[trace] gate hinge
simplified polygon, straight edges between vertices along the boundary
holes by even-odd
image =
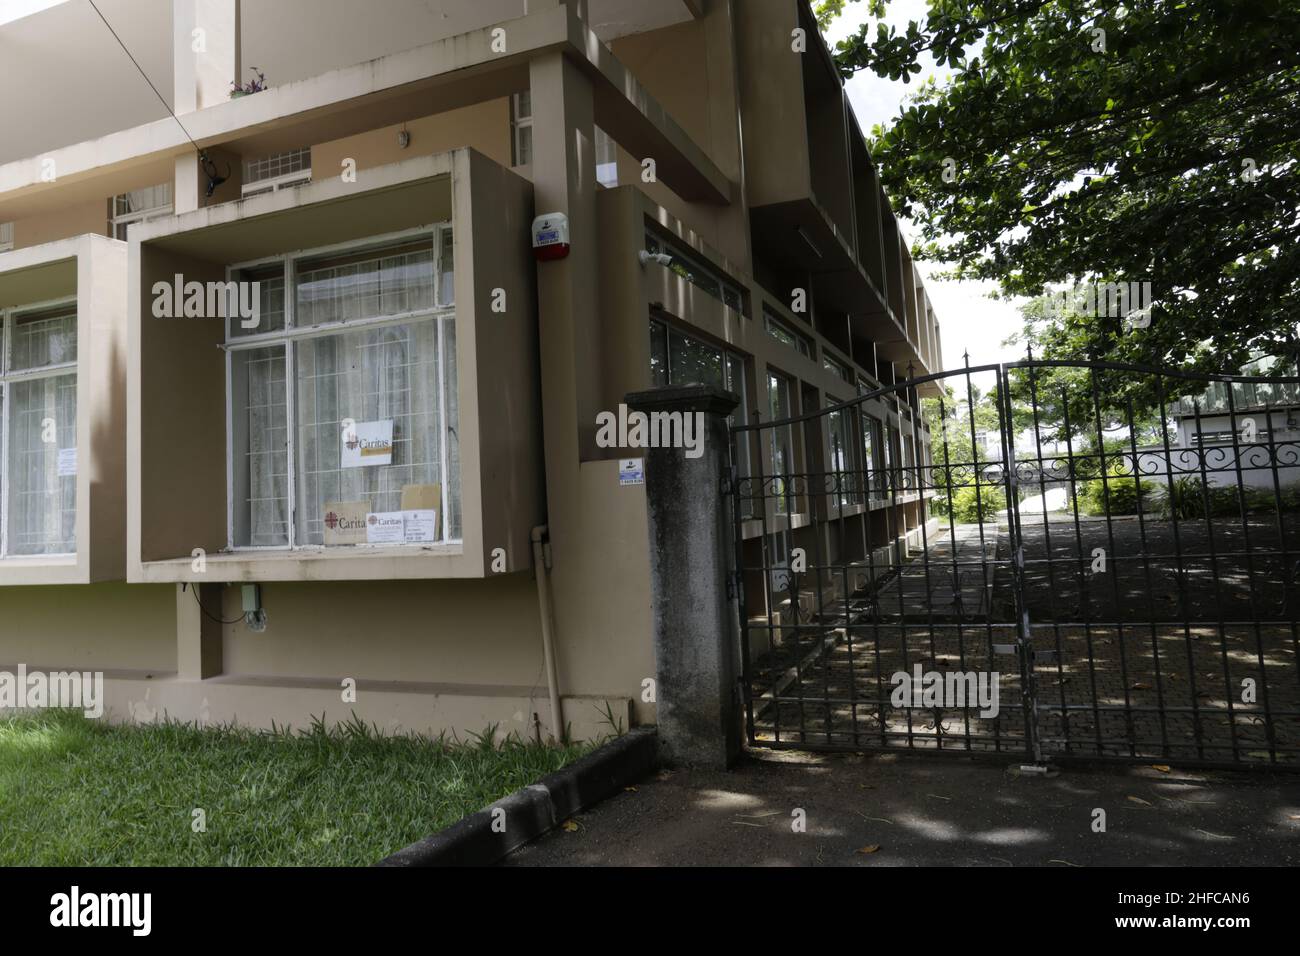
[[[741,591],[741,571],[732,571],[727,573],[726,578],[726,589],[728,599],[739,599]]]

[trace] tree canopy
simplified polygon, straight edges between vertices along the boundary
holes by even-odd
[[[953,278],[995,279],[1004,294],[1033,296],[1078,283],[1151,283],[1150,324],[1136,324],[1108,310],[1065,309],[1034,325],[1034,338],[1047,357],[1094,358],[1230,372],[1257,353],[1294,354],[1300,296],[1300,0],[1136,0],[1122,4],[1101,0],[931,0],[926,19],[900,30],[869,19],[882,17],[888,0],[826,0],[817,11],[823,26],[836,16],[870,15],[867,22],[833,51],[844,77],[864,70],[905,82],[919,74],[927,54],[956,73],[945,84],[923,83],[871,145],[896,211],[919,227],[916,256],[950,263]]]

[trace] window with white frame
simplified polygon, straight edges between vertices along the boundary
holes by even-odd
[[[133,223],[146,221],[171,214],[173,210],[172,185],[169,181],[157,185],[136,190],[115,196],[113,202],[111,222],[113,237],[120,240],[126,240],[128,227]]]
[[[0,222],[0,252],[8,251],[13,249],[14,241],[14,222]]]
[[[806,336],[793,329],[790,325],[773,313],[769,307],[765,305],[764,310],[765,329],[769,336],[805,356],[811,357],[813,348]]]
[[[529,90],[511,95],[512,166],[526,166],[532,163],[532,127],[531,94]]]
[[[833,373],[851,386],[855,383],[855,377],[852,371],[847,364],[837,359],[828,352],[823,349],[823,368]]]
[[[445,226],[231,267],[230,280],[259,283],[259,322],[245,330],[237,318],[230,318],[227,336],[230,440],[230,543],[233,548],[291,548],[459,542],[461,526],[452,230]],[[394,518],[407,521],[405,535],[380,538],[370,532]],[[434,524],[413,521],[436,510]]]
[[[594,129],[594,146],[596,165],[596,176],[598,183],[607,188],[615,188],[618,184],[617,145],[611,137],[597,125]]]
[[[775,511],[779,514],[786,513],[791,502],[787,500],[787,480],[795,471],[793,431],[791,424],[770,427],[772,479],[764,493],[775,496]],[[793,407],[791,398],[792,383],[789,378],[769,370],[768,375],[768,406],[770,421],[779,421],[792,417]]]
[[[830,443],[831,469],[835,476],[835,485],[839,493],[839,502],[843,505],[852,505],[857,499],[857,484],[854,471],[852,435],[854,430],[852,424],[854,408],[834,408],[842,403],[839,399],[827,397],[827,407],[834,409],[827,413],[827,430]]]
[[[884,446],[882,421],[868,414],[863,410],[860,417],[863,454],[863,468],[868,495],[874,499],[882,493],[885,485],[882,473]]]
[[[656,232],[647,230],[646,237],[646,251],[652,254],[665,254],[671,257],[670,270],[737,312],[744,312],[744,300],[740,288],[723,273],[707,264],[675,242]]]
[[[650,323],[651,357],[651,374],[654,385],[706,384],[724,388],[736,394],[741,402],[728,418],[728,424],[749,423],[750,403],[745,373],[745,358],[738,353],[724,349],[682,332],[664,322],[652,319]],[[749,432],[741,432],[737,438],[738,478],[748,477],[750,471]],[[749,515],[751,503],[747,500],[742,502],[742,513]]]
[[[3,360],[0,364],[0,500],[0,556],[75,554],[77,441],[76,435],[77,395],[77,319],[74,301],[62,301],[0,311],[0,322],[3,326]]]
[[[245,198],[306,184],[311,181],[311,147],[301,148],[244,161],[243,180],[240,194]]]

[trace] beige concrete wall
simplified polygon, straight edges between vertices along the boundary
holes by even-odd
[[[16,220],[14,224],[14,249],[23,248],[89,233],[100,235],[109,235],[109,199],[83,202],[34,217]]]
[[[731,3],[717,2],[709,5],[704,18],[652,32],[620,38],[610,45],[615,54],[730,180],[737,184],[737,194],[729,204],[687,202],[661,182],[643,182],[641,158],[619,148],[618,182],[638,186],[657,204],[694,229],[745,272],[751,271],[748,208],[741,198],[745,172],[739,128],[740,102],[737,87],[737,70]]]
[[[808,195],[812,186],[809,153],[804,137],[807,125],[803,92],[802,55],[791,50],[791,32],[798,24],[796,0],[758,0],[748,3],[738,21],[736,38],[741,82],[741,116],[744,133],[747,200],[754,206],[793,200]]]
[[[459,154],[468,166],[468,190],[458,183],[457,252],[457,342],[461,389],[473,392],[473,401],[462,402],[461,461],[478,462],[480,480],[477,488],[462,480],[462,507],[481,513],[481,544],[466,540],[466,547],[486,554],[490,568],[492,552],[504,549],[507,572],[529,567],[531,560],[530,530],[545,521],[540,382],[537,357],[536,282],[530,240],[534,208],[531,184],[477,152]],[[465,422],[465,409],[476,417]]]
[[[435,115],[415,118],[404,124],[388,126],[340,139],[314,144],[312,148],[312,177],[317,179],[340,175],[344,158],[355,159],[358,170],[402,161],[416,156],[437,154],[461,147],[471,147],[508,168],[511,162],[511,139],[509,98],[499,98]],[[410,135],[410,143],[404,150],[397,144],[398,132],[404,127]]]
[[[78,523],[79,552],[85,548],[90,581],[121,581],[125,579],[126,527],[126,406],[128,246],[116,240],[88,237],[81,242],[82,251],[78,258]]]
[[[536,589],[528,570],[481,580],[413,582],[274,582],[262,585],[262,601],[267,613],[268,628],[259,634],[249,631],[243,622],[223,626],[224,668],[227,674],[320,678],[336,682],[344,678],[495,686],[536,684],[545,680]],[[220,615],[227,620],[241,617],[240,588],[225,587]]]
[[[167,585],[140,586],[115,583],[82,585],[14,587],[0,589],[0,613],[5,625],[0,630],[0,664],[24,663],[35,667],[148,671],[160,676],[176,670],[173,588]]]
[[[138,422],[135,470],[139,499],[148,517],[129,530],[138,536],[139,555],[146,561],[190,555],[196,547],[212,553],[226,546],[226,467],[225,358],[219,346],[225,339],[222,318],[154,318],[152,285],[159,281],[171,283],[178,272],[188,281],[225,281],[224,265],[148,245],[132,244],[132,254],[140,263],[131,284],[138,290],[130,316],[131,389],[137,397],[132,403]]]

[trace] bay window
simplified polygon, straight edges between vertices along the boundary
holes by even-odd
[[[0,556],[70,555],[76,551],[77,375],[77,318],[75,301],[65,301],[0,311],[3,337],[3,360],[0,364],[0,482]]]
[[[230,443],[230,541],[232,548],[310,548],[376,545],[399,546],[459,542],[461,533],[452,234],[448,225],[342,247],[312,251],[231,267],[230,280],[258,283],[258,322],[246,329],[237,316],[228,320],[227,335]]]

